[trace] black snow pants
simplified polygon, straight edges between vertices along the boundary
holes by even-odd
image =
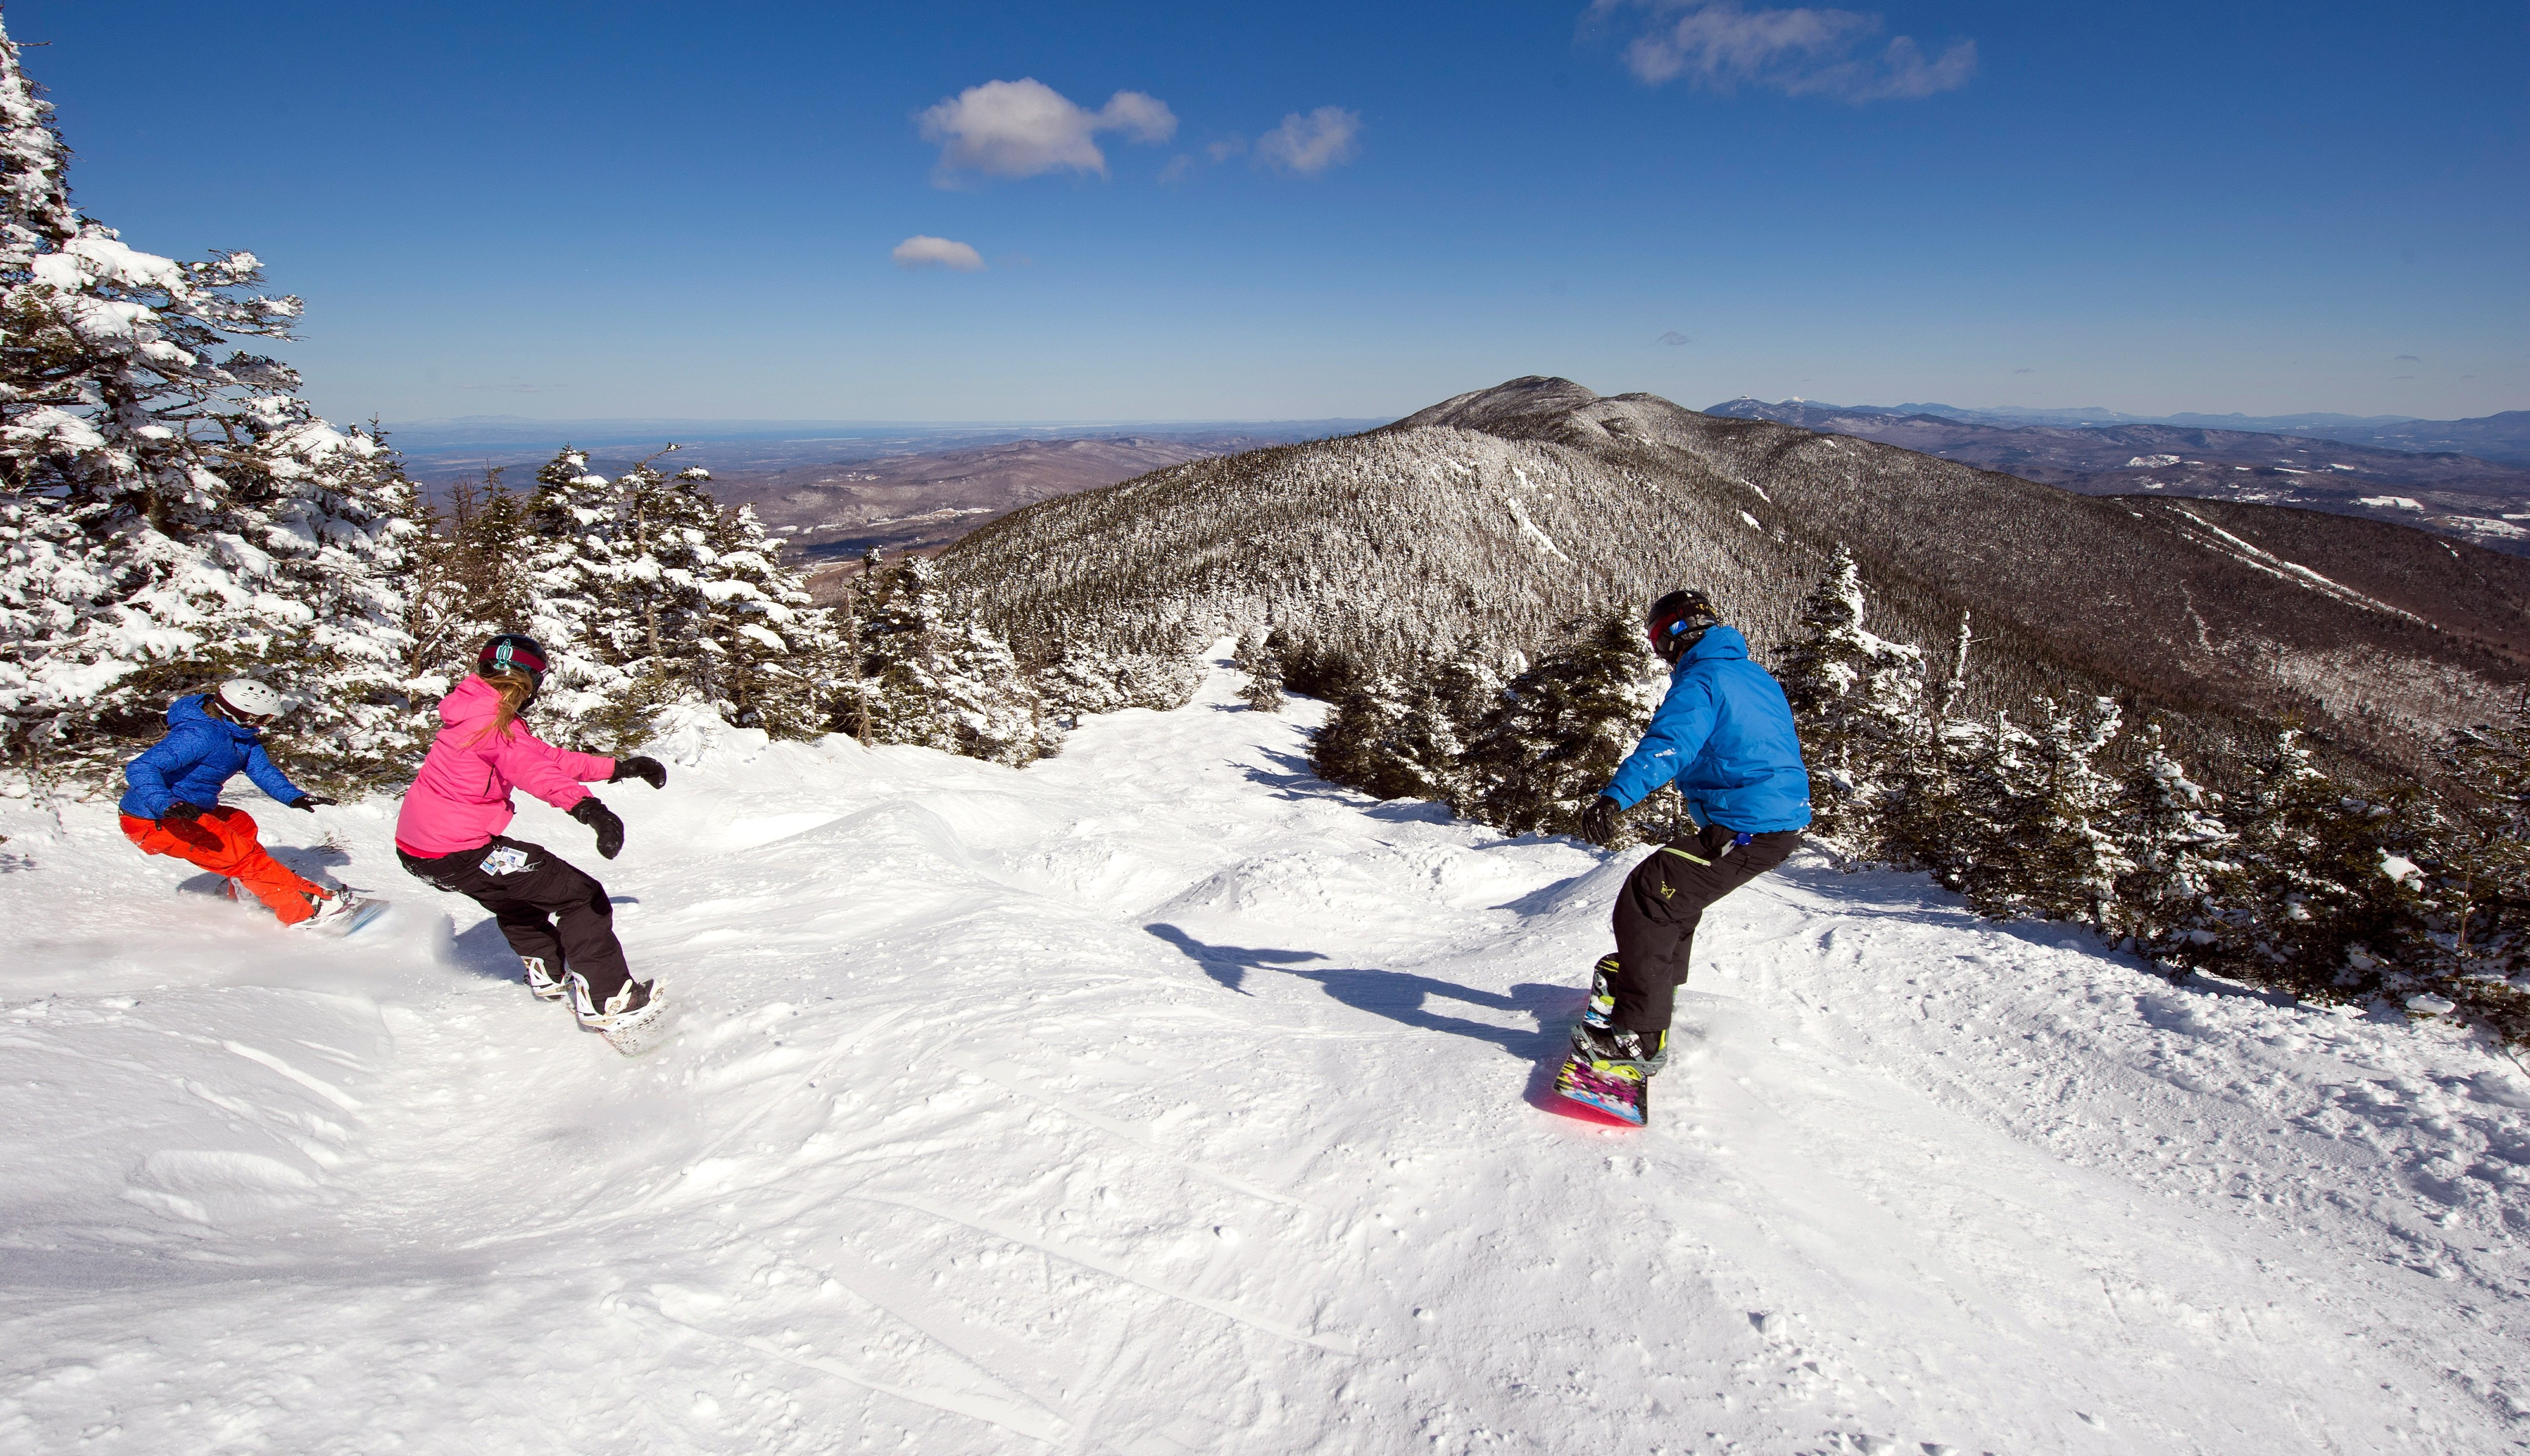
[[[482,847],[426,860],[398,850],[406,871],[445,891],[465,894],[492,913],[511,947],[523,960],[538,960],[557,983],[571,970],[580,974],[600,1006],[631,979],[628,962],[611,926],[611,904],[601,883],[539,845],[498,836]]]
[[[1616,901],[1613,919],[1618,949],[1613,1025],[1641,1035],[1648,1044],[1671,1027],[1677,989],[1687,981],[1692,940],[1704,909],[1749,881],[1783,863],[1803,837],[1799,830],[1755,835],[1749,844],[1732,848],[1734,832],[1715,825],[1663,845],[1630,873]]]

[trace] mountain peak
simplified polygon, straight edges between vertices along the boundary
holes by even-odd
[[[1509,421],[1561,415],[1600,400],[1596,393],[1568,379],[1549,376],[1523,376],[1490,388],[1459,395],[1407,416],[1387,427],[1395,431],[1443,425],[1488,432]]]

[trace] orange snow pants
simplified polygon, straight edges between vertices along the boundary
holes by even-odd
[[[286,926],[307,919],[314,913],[308,896],[327,897],[329,892],[276,861],[259,845],[255,822],[242,810],[222,805],[204,810],[194,821],[166,823],[123,815],[120,822],[126,836],[146,853],[172,856],[235,881],[251,890]]]

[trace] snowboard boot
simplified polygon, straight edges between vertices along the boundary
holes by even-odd
[[[540,1000],[557,1001],[563,999],[568,992],[565,981],[558,979],[547,970],[544,958],[535,956],[521,956],[526,988]]]
[[[1620,967],[1619,955],[1612,953],[1602,957],[1594,964],[1590,992],[1581,1018],[1582,1024],[1595,1029],[1604,1029],[1611,1026],[1615,1004],[1614,979]]]
[[[1571,1039],[1573,1055],[1605,1075],[1631,1080],[1644,1080],[1664,1070],[1669,1060],[1669,1040],[1667,1032],[1657,1033],[1647,1039],[1634,1032],[1611,1027],[1594,1027],[1584,1022],[1574,1026]]]
[[[329,893],[302,894],[314,911],[309,918],[295,923],[294,929],[331,931],[337,929],[355,913],[361,902],[356,893],[348,890],[342,890]]]
[[[583,1030],[596,1032],[621,1053],[631,1057],[647,1050],[664,1030],[667,1002],[654,984],[629,980],[599,1005],[583,976],[576,970],[565,975],[575,1018]]]

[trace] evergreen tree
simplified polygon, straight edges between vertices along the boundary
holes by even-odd
[[[416,524],[407,549],[409,602],[405,626],[412,640],[405,663],[406,690],[418,700],[437,699],[472,671],[481,641],[498,632],[530,630],[526,504],[503,483],[500,467],[490,467],[480,483],[461,478],[449,487],[450,507],[443,512],[408,483],[399,510]]]
[[[2144,729],[2137,759],[2118,789],[2115,813],[2119,847],[2131,866],[2117,883],[2117,927],[2148,953],[2172,955],[2180,940],[2207,935],[2208,894],[2217,878],[2234,868],[2224,854],[2234,836],[2219,817],[2220,799],[2193,782],[2165,744],[2159,723]]]
[[[1919,718],[1892,755],[1885,789],[1868,820],[1871,856],[1886,863],[1930,871],[1944,887],[1957,890],[1964,886],[1972,835],[1963,791],[1972,767],[1987,740],[1982,725],[1958,721],[1955,710],[1964,686],[1972,638],[1967,613],[1961,613],[1949,674],[1930,718]]]
[[[306,703],[299,740],[338,755],[314,774],[374,775],[406,754],[396,691],[402,647],[400,471],[374,436],[328,428],[296,398],[297,375],[271,358],[227,349],[238,338],[286,338],[300,301],[261,294],[258,262],[242,251],[183,262],[137,250],[107,228],[70,213],[62,144],[11,43],[0,35],[0,734],[13,754],[72,773],[110,766],[158,729],[167,699],[236,674],[254,673]]]
[[[2502,722],[2455,731],[2438,756],[2445,776],[2436,786],[2437,823],[2427,856],[2434,871],[2428,890],[2435,913],[2423,958],[2439,990],[2512,1044],[2530,1040],[2530,697],[2523,698]]]
[[[1801,619],[1804,635],[1779,653],[1783,684],[1801,731],[1804,757],[1810,770],[1814,835],[1850,849],[1868,842],[1871,818],[1900,768],[1899,759],[1920,717],[1923,669],[1921,650],[1886,641],[1863,629],[1865,601],[1858,566],[1850,551],[1840,544],[1826,573],[1803,604]]]
[[[2379,989],[2421,911],[2412,862],[2397,852],[2403,803],[2358,799],[2316,768],[2297,728],[2286,728],[2258,766],[2245,822],[2237,826],[2236,867],[2219,877],[2213,895],[2218,907],[2210,941],[2187,948],[2191,963],[2316,1000],[2343,1000]]]
[[[714,657],[722,716],[734,726],[762,728],[777,738],[807,738],[824,729],[823,682],[841,655],[825,610],[814,606],[803,581],[780,563],[781,542],[764,531],[750,505],[719,514],[712,539],[710,572],[701,589],[709,605],[703,646]]]
[[[80,235],[81,221],[71,203],[67,178],[68,152],[53,122],[53,108],[22,69],[20,50],[0,25],[0,288],[14,288],[28,280],[35,257],[53,251]],[[14,349],[14,343],[0,346],[0,356]],[[22,382],[13,374],[9,381],[14,386]]]
[[[1513,680],[1476,728],[1464,758],[1464,785],[1458,812],[1514,833],[1572,833],[1581,810],[1604,788],[1646,726],[1661,689],[1641,633],[1628,617],[1611,617],[1568,647],[1548,655]]]
[[[526,631],[548,650],[549,669],[539,695],[540,720],[557,738],[580,745],[594,742],[592,721],[629,692],[632,679],[614,657],[604,621],[617,605],[614,539],[620,525],[616,488],[606,477],[590,472],[586,454],[567,447],[537,472],[536,487],[525,504],[522,554]]]
[[[2033,758],[2033,792],[2012,837],[2012,897],[2019,912],[2050,919],[2086,921],[2098,930],[2109,925],[2120,878],[2134,868],[2116,832],[2114,803],[2118,784],[2099,768],[2099,760],[2120,728],[2121,714],[2114,700],[2096,697],[2085,703],[2059,704],[2045,699]]]
[[[1946,740],[1958,760],[1947,832],[1953,837],[1937,851],[1971,907],[1981,914],[2005,919],[2024,912],[2024,827],[2037,817],[2039,797],[2038,740],[2000,711],[1991,724],[1957,725],[1946,729]]]
[[[1238,664],[1248,673],[1249,681],[1240,694],[1241,699],[1250,709],[1278,714],[1285,704],[1283,674],[1278,653],[1270,649],[1256,630],[1251,626],[1243,635],[1238,649]]]
[[[908,743],[1004,763],[1022,764],[1038,755],[1037,712],[1007,644],[944,600],[936,566],[929,559],[908,557],[888,571],[863,640],[874,734],[881,742]]]
[[[874,546],[866,551],[857,572],[847,582],[847,598],[839,614],[841,669],[833,710],[835,727],[854,736],[865,748],[875,743],[874,685],[870,679],[872,661],[868,652],[884,567],[879,552]]]

